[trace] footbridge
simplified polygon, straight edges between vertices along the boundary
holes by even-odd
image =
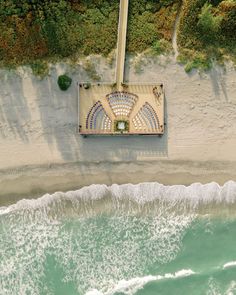
[[[164,131],[164,95],[163,84],[151,83],[124,83],[127,27],[129,0],[120,0],[118,32],[117,35],[117,51],[116,58],[115,79],[115,83],[78,83],[78,97],[79,101],[78,105],[79,123],[79,133],[84,136],[93,135],[100,135],[104,136],[109,135],[123,136],[128,135],[163,135]]]
[[[117,88],[120,92],[122,89],[122,84],[124,81],[125,60],[126,46],[127,23],[128,21],[128,10],[129,0],[120,0],[120,7],[119,18],[118,33],[117,48],[116,69],[116,80]]]

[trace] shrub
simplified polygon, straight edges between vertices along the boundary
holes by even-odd
[[[42,78],[48,75],[49,71],[49,67],[47,62],[43,61],[36,61],[31,64],[30,65],[31,68],[34,75],[37,76],[41,77]]]
[[[94,64],[95,63],[93,63],[89,60],[87,60],[84,65],[84,68],[87,74],[92,80],[96,81],[100,81],[101,79],[101,78],[98,74],[96,70],[96,68]]]
[[[111,85],[112,89],[112,90],[116,90],[117,86],[117,83],[115,82]]]
[[[208,71],[211,67],[212,66],[210,61],[208,60],[203,60],[196,58],[197,59],[193,59],[193,60],[188,62],[185,67],[185,71],[186,73],[190,73],[193,69],[197,69],[201,71]]]
[[[149,12],[144,12],[140,15],[138,14],[129,18],[128,21],[127,42],[127,47],[128,51],[133,53],[136,52],[141,52],[145,50],[149,47],[150,47],[153,42],[157,37],[157,33],[155,27],[153,14]]]
[[[183,64],[185,65],[185,69],[186,73],[190,73],[193,69],[197,69],[201,71],[205,71],[209,70],[212,66],[212,62],[208,55],[200,52],[197,52],[193,50],[182,50],[181,54],[178,57],[178,61]]]
[[[207,69],[212,66],[211,60],[215,60],[221,64],[225,57],[235,61],[236,51],[236,39],[235,35],[236,25],[236,0],[213,0],[209,1],[205,0],[185,0],[183,3],[180,21],[178,28],[178,45],[181,55],[178,59],[182,59],[183,63],[186,64],[186,71],[189,72],[193,68]],[[200,55],[204,56],[204,58],[198,56]]]
[[[172,47],[171,43],[164,39],[160,39],[162,40],[158,40],[153,43],[152,48],[154,52],[158,55],[164,54],[167,53],[167,54],[171,52],[172,48]]]
[[[158,0],[160,1],[152,0],[130,0],[129,9],[128,27],[127,36],[127,52],[133,53],[142,52],[151,47],[155,40],[160,39],[164,39],[168,41],[171,41],[175,21],[180,1],[181,0]]]
[[[36,60],[41,60],[45,58],[49,60],[57,61],[65,57],[70,57],[77,54],[80,55],[100,54],[107,55],[110,51],[116,47],[118,17],[119,7],[119,0],[108,0],[100,1],[82,0],[78,1],[72,0],[46,0],[42,1],[32,0],[23,0],[19,1],[13,0],[0,0],[0,60],[1,64],[7,66],[12,65],[16,66],[19,65],[32,64]]]
[[[208,35],[211,33],[215,33],[219,30],[222,19],[222,16],[214,16],[212,12],[212,5],[207,3],[205,3],[201,10],[201,12],[199,15],[199,19],[198,24],[201,29],[204,33]]]
[[[58,78],[58,84],[61,90],[66,91],[70,86],[72,82],[72,79],[71,78],[64,74],[65,75],[60,75]]]

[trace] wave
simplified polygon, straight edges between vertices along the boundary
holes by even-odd
[[[143,288],[146,284],[151,282],[156,281],[168,279],[174,279],[181,278],[193,275],[196,273],[190,269],[183,269],[171,274],[173,273],[167,273],[163,275],[152,276],[152,275],[141,277],[133,278],[129,280],[122,280],[117,283],[112,289],[104,293],[100,293],[102,292],[97,290],[92,290],[87,292],[86,295],[111,295],[116,293],[120,293],[127,294],[127,295],[134,294],[139,290]]]
[[[0,247],[6,254],[0,264],[0,278],[2,275],[2,288],[8,290],[9,294],[18,294],[22,287],[21,277],[33,283],[26,286],[28,294],[34,287],[34,294],[40,294],[41,282],[41,274],[45,272],[45,261],[51,260],[47,257],[54,257],[60,269],[63,269],[63,275],[65,282],[75,282],[79,294],[84,294],[89,290],[96,289],[106,294],[114,289],[125,288],[123,278],[135,278],[143,275],[146,269],[155,264],[156,267],[174,260],[181,247],[183,236],[191,224],[194,217],[190,214],[186,215],[170,212],[170,206],[153,206],[153,202],[158,199],[159,189],[164,186],[157,183],[144,183],[139,185],[113,185],[109,187],[105,185],[94,185],[65,193],[60,192],[45,195],[39,199],[31,200],[24,199],[13,205],[2,208],[0,220],[4,230],[0,231]],[[22,268],[20,274],[15,270],[14,265],[18,265]],[[9,244],[13,244],[14,256],[9,249]],[[127,284],[133,283],[133,289],[139,283],[134,281]],[[136,213],[127,215],[127,210]],[[97,290],[89,294],[99,294]],[[145,214],[140,218],[140,212]],[[33,272],[33,278],[29,278]]]
[[[14,211],[23,210],[31,210],[60,205],[61,207],[63,202],[70,202],[74,206],[81,205],[82,202],[89,202],[93,203],[105,200],[112,203],[113,206],[120,207],[121,202],[129,202],[140,207],[156,202],[162,203],[165,202],[173,205],[184,204],[191,208],[195,209],[202,205],[207,205],[212,203],[219,204],[236,204],[236,182],[230,181],[221,186],[215,182],[206,184],[196,183],[189,186],[181,185],[166,186],[157,182],[149,183],[141,183],[136,185],[130,184],[126,184],[120,185],[114,184],[110,186],[104,185],[92,185],[73,191],[69,191],[65,193],[61,192],[57,192],[53,194],[47,194],[37,199],[23,199],[14,204],[7,207],[0,207],[0,214],[6,214]]]
[[[223,266],[223,269],[231,268],[232,267],[236,267],[236,261],[231,261],[227,263],[226,262]]]
[[[110,295],[116,293],[134,294],[138,290],[150,282],[173,279],[196,274],[190,269],[173,272],[178,266],[170,269],[170,273],[159,275],[146,276],[154,264],[161,274],[160,266],[174,262],[184,243],[184,237],[192,228],[197,220],[196,208],[213,203],[217,203],[222,211],[222,203],[231,204],[236,204],[236,183],[230,181],[223,186],[213,183],[204,185],[197,183],[187,186],[179,185],[167,186],[157,183],[143,183],[136,185],[129,184],[108,186],[104,185],[92,185],[76,191],[60,192],[45,195],[40,198],[30,200],[24,199],[11,206],[1,208],[0,225],[2,229],[0,233],[1,248],[4,256],[0,264],[0,289],[6,290],[5,294],[17,294],[25,287],[23,294],[33,293],[40,294],[42,282],[41,274],[45,272],[45,265],[52,263],[50,259],[54,257],[58,269],[63,269],[63,285],[73,281],[80,294],[95,295]],[[193,264],[180,264],[193,269],[202,275],[200,270]],[[225,261],[225,268],[233,266],[233,257]],[[178,209],[187,207],[193,208],[193,213],[184,211]],[[81,218],[80,213],[86,216],[93,214],[92,218]],[[208,225],[204,221],[199,230]],[[28,284],[23,286],[22,276]],[[222,264],[218,271],[224,270]],[[14,266],[20,266],[20,271]],[[209,273],[203,275],[209,277]],[[139,214],[143,214],[141,219]]]
[[[150,275],[142,277],[139,277],[133,278],[129,280],[122,280],[117,283],[113,288],[106,292],[102,292],[98,290],[92,290],[88,291],[85,295],[112,295],[118,293],[126,294],[127,295],[131,295],[135,294],[138,290],[142,289],[147,284],[151,282],[154,282],[162,280],[175,279],[188,277],[193,275],[197,275],[209,277],[209,274],[213,274],[214,271],[208,272],[204,274],[205,273],[197,273],[190,269],[183,269],[173,273],[167,273],[163,275],[155,275],[157,276]],[[236,261],[232,261],[223,265],[223,269],[229,268],[235,266],[236,266]],[[235,288],[235,282],[231,287],[230,285],[231,288]],[[227,294],[232,294],[229,289],[229,291],[225,293]]]

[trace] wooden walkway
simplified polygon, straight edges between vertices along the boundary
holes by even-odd
[[[128,15],[128,10],[129,0],[120,0],[119,23],[118,27],[117,48],[115,76],[116,85],[101,83],[94,83],[89,87],[85,87],[83,83],[79,84],[78,92],[79,102],[79,133],[85,136],[90,135],[162,135],[164,132],[164,93],[162,84],[159,85],[150,83],[146,84],[136,83],[129,83],[124,87],[125,60],[126,52],[126,42]],[[117,121],[123,121],[128,123],[128,130],[124,131],[117,130],[116,125]],[[131,96],[135,94],[137,98],[135,105],[130,98],[125,96],[128,92]],[[107,96],[109,93],[113,99],[108,101]]]
[[[129,0],[120,0],[119,24],[118,29],[117,53],[116,68],[116,77],[117,89],[121,91],[122,89],[122,84],[124,81],[125,58],[126,46],[127,23],[128,19],[128,8]]]

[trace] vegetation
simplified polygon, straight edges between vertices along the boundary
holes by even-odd
[[[80,55],[101,54],[109,57],[109,63],[113,64],[114,50],[116,46],[119,8],[119,0],[46,0],[42,1],[36,0],[0,0],[0,65],[11,67],[25,64],[30,65],[34,74],[42,77],[48,73],[48,62],[54,62],[68,57],[73,61]],[[205,70],[210,68],[214,60],[221,61],[225,58],[236,60],[236,0],[130,0],[127,39],[127,50],[131,53],[143,52],[150,47],[155,54],[169,54],[172,49],[171,41],[173,34],[173,30],[178,10],[182,6],[178,33],[179,61],[184,63],[187,72],[196,67]],[[84,67],[91,79],[99,82],[100,78],[96,71],[95,65],[88,61]],[[138,62],[136,71],[141,71],[142,67]]]
[[[179,60],[186,64],[185,68],[188,73],[191,69],[196,68],[203,70],[208,70],[212,65],[214,60],[221,62],[226,58],[236,59],[236,37],[235,33],[236,29],[236,0],[213,0],[209,1],[203,0],[186,0],[184,3],[178,33],[178,43],[180,51]]]
[[[32,64],[33,71],[41,71],[38,67],[40,60],[46,61],[51,60],[56,61],[62,58],[80,54],[101,54],[106,55],[116,46],[119,0],[54,0],[46,0],[42,1],[34,0],[0,0],[0,65],[15,66],[25,64]],[[34,64],[37,59],[37,65]]]
[[[185,70],[187,73],[191,72],[191,70],[196,69],[203,70],[201,71],[206,71],[210,69],[212,65],[212,60],[208,58],[209,57],[205,54],[200,52],[193,52],[195,51],[185,49],[179,57],[179,61],[183,64],[185,64]]]
[[[172,50],[171,39],[173,35],[173,31],[176,17],[181,6],[180,22],[178,28],[178,34],[177,38],[180,55],[179,56],[179,61],[185,64],[185,70],[188,72],[195,68],[202,70],[209,70],[214,61],[221,62],[226,58],[236,61],[236,0],[146,0],[130,0],[127,48],[129,52],[141,52],[151,47],[153,52],[157,54],[169,54]],[[137,63],[137,72],[142,70],[140,63]]]
[[[141,52],[151,47],[157,48],[159,45],[159,49],[156,50],[157,55],[165,51],[164,47],[169,49],[171,46],[171,41],[175,20],[177,13],[181,0],[158,0],[160,1],[152,0],[130,0],[129,9],[128,31],[127,36],[127,47],[128,51],[132,53]]]
[[[202,70],[209,70],[214,61],[221,62],[226,58],[236,61],[236,0],[187,0],[183,1],[179,0],[130,0],[127,47],[129,52],[141,52],[151,47],[153,52],[157,54],[169,54],[172,50],[171,39],[173,35],[174,25],[178,11],[181,5],[181,12],[177,38],[180,55],[179,56],[179,61],[185,64],[185,70],[188,72],[195,68]],[[137,71],[141,71],[140,63],[137,63]]]
[[[199,19],[197,24],[199,28],[202,32],[204,37],[214,37],[215,34],[219,32],[220,26],[222,20],[222,16],[218,15],[219,16],[214,16],[212,12],[212,5],[208,3],[205,3],[202,8],[200,13],[198,16]]]
[[[87,60],[84,65],[84,68],[86,72],[89,77],[90,78],[95,81],[100,81],[101,79],[101,78],[97,72],[96,69],[95,64],[93,63],[89,60]]]
[[[61,90],[66,91],[70,86],[72,82],[72,79],[65,74],[64,75],[60,75],[58,78],[58,84]]]
[[[48,75],[49,71],[49,67],[47,62],[43,61],[36,61],[38,60],[34,61],[34,62],[30,64],[32,71],[35,76],[38,76],[42,78]]]
[[[154,52],[158,55],[163,54],[167,54],[171,53],[172,49],[172,47],[170,43],[171,42],[169,42],[165,39],[162,39],[158,40],[154,42],[153,43],[152,48]]]

